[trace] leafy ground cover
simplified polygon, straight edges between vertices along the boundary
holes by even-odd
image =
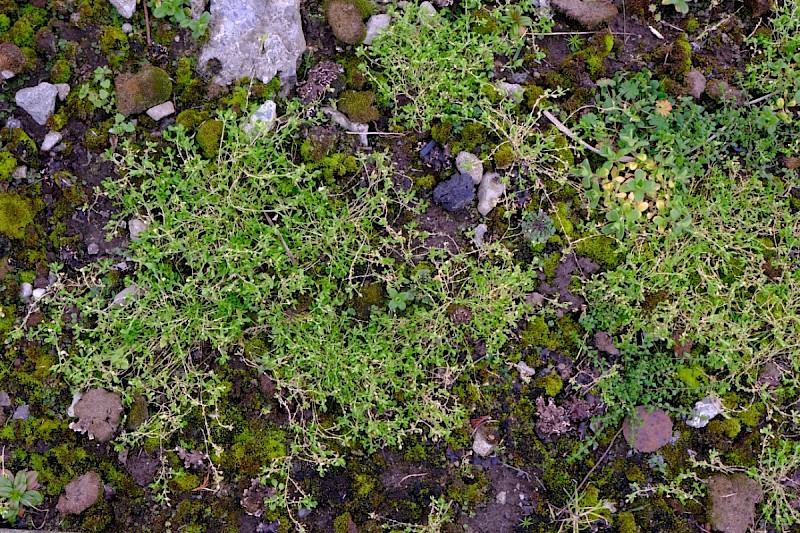
[[[244,79],[222,89],[194,61],[209,16],[190,22],[181,2],[151,3],[153,17],[124,34],[120,17],[103,2],[0,6],[0,40],[18,47],[28,67],[6,82],[0,112],[21,122],[0,130],[0,289],[0,330],[6,338],[0,374],[0,516],[12,526],[83,531],[621,531],[793,531],[800,525],[798,414],[800,355],[800,128],[800,5],[794,0],[765,4],[635,3],[605,27],[589,32],[533,2],[467,2],[352,7],[359,13],[387,12],[393,24],[369,45],[338,42],[324,19],[336,10],[329,4],[302,7],[309,45],[296,88]],[[119,94],[111,79],[140,61],[168,71],[178,116],[159,120],[118,114]],[[472,205],[447,212],[434,189],[449,180],[457,163],[468,173],[494,172],[504,187],[485,217]],[[41,78],[73,86],[44,129],[14,105],[9,95]],[[330,124],[328,104],[371,125],[368,145]],[[275,122],[253,129],[248,118],[267,99],[278,105]],[[38,150],[46,130],[61,131],[66,142],[57,153]],[[714,415],[697,414],[697,402],[716,406]]]

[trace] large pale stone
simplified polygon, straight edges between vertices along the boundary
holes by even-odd
[[[46,82],[42,82],[36,86],[19,90],[15,96],[16,104],[30,115],[37,124],[44,125],[49,117],[55,110],[55,104],[58,91],[54,85]]]
[[[201,67],[214,57],[220,61],[222,68],[214,80],[218,84],[225,85],[243,77],[256,78],[267,84],[278,72],[282,80],[295,78],[297,62],[307,46],[302,30],[299,0],[215,0],[211,6],[212,21],[209,28],[209,40],[204,47],[199,59]]]

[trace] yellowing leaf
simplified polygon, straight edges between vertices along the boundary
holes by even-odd
[[[670,102],[666,100],[660,100],[656,102],[656,112],[660,115],[664,117],[668,116],[670,112],[671,112],[673,108]]]

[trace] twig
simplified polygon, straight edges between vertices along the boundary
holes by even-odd
[[[411,474],[407,475],[404,477],[399,481],[398,480],[397,486],[400,487],[402,483],[406,480],[410,478],[417,477],[423,477],[429,475],[426,473],[418,473],[416,474]]]
[[[598,149],[590,145],[581,139],[547,110],[543,110],[543,115],[560,131],[575,141],[588,150],[598,155],[603,155]],[[635,158],[628,156],[624,156],[618,159],[621,162],[630,162],[635,161]]]
[[[276,226],[271,218],[268,213],[264,213],[269,224],[274,228],[280,239],[285,250],[291,261],[293,265],[297,265],[297,261],[294,255],[289,248],[280,231]]]
[[[594,471],[606,458],[619,435],[622,433],[623,427],[620,428],[613,437],[607,448],[601,457],[587,473],[577,488],[578,494],[584,487],[591,475]]]
[[[349,131],[345,131],[346,134],[357,135],[368,135],[391,136],[405,136],[405,133],[397,132],[365,132]]]
[[[596,31],[589,31],[567,32],[559,32],[537,33],[527,33],[526,35],[536,36],[541,37],[554,36],[577,35],[593,35],[599,33],[603,33],[607,30],[598,30]],[[610,32],[614,35],[638,35],[633,33],[627,33],[625,31],[621,32]]]
[[[146,25],[146,35],[147,43],[148,47],[151,46],[151,37],[149,17],[147,2],[147,0],[142,1],[143,5]]]

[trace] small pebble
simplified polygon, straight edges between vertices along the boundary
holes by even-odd
[[[143,221],[137,218],[135,218],[128,221],[128,227],[130,235],[131,240],[136,241],[140,239],[141,235],[147,228],[147,224]]]
[[[23,165],[19,165],[14,171],[12,175],[13,178],[18,180],[25,179],[27,176],[27,167]]]
[[[21,284],[21,288],[20,295],[23,298],[27,298],[31,297],[33,292],[33,288],[32,284],[26,282]]]
[[[9,396],[7,392],[3,391],[0,391],[0,408],[4,408],[11,407],[11,401]]]
[[[475,232],[474,241],[477,246],[480,246],[484,244],[485,235],[488,231],[488,226],[482,223],[475,228]]]
[[[46,293],[46,289],[42,288],[36,288],[38,289],[33,289],[32,294],[33,300],[36,301],[40,300]]]
[[[132,32],[133,30],[133,26],[129,23],[124,23],[123,25],[122,23],[121,30],[126,34],[128,34]]]
[[[20,405],[14,412],[12,418],[15,420],[19,420],[26,421],[30,416],[30,409],[28,405]]]
[[[6,122],[6,127],[9,129],[22,128],[22,124],[20,120],[13,117],[9,117]]]
[[[303,508],[299,510],[298,509],[297,515],[299,519],[303,519],[307,517],[311,514],[311,509],[307,508]]]
[[[99,245],[95,243],[90,243],[87,248],[87,253],[90,255],[97,255],[99,252]]]
[[[161,104],[155,106],[147,110],[147,115],[155,121],[159,121],[164,118],[175,113],[175,109],[174,105],[170,100]]]
[[[65,83],[60,83],[55,85],[58,92],[58,98],[60,101],[64,101],[70,92],[71,89],[69,84]]]
[[[57,145],[61,140],[63,136],[60,132],[50,131],[46,135],[42,143],[41,148],[42,151],[49,151]]]

